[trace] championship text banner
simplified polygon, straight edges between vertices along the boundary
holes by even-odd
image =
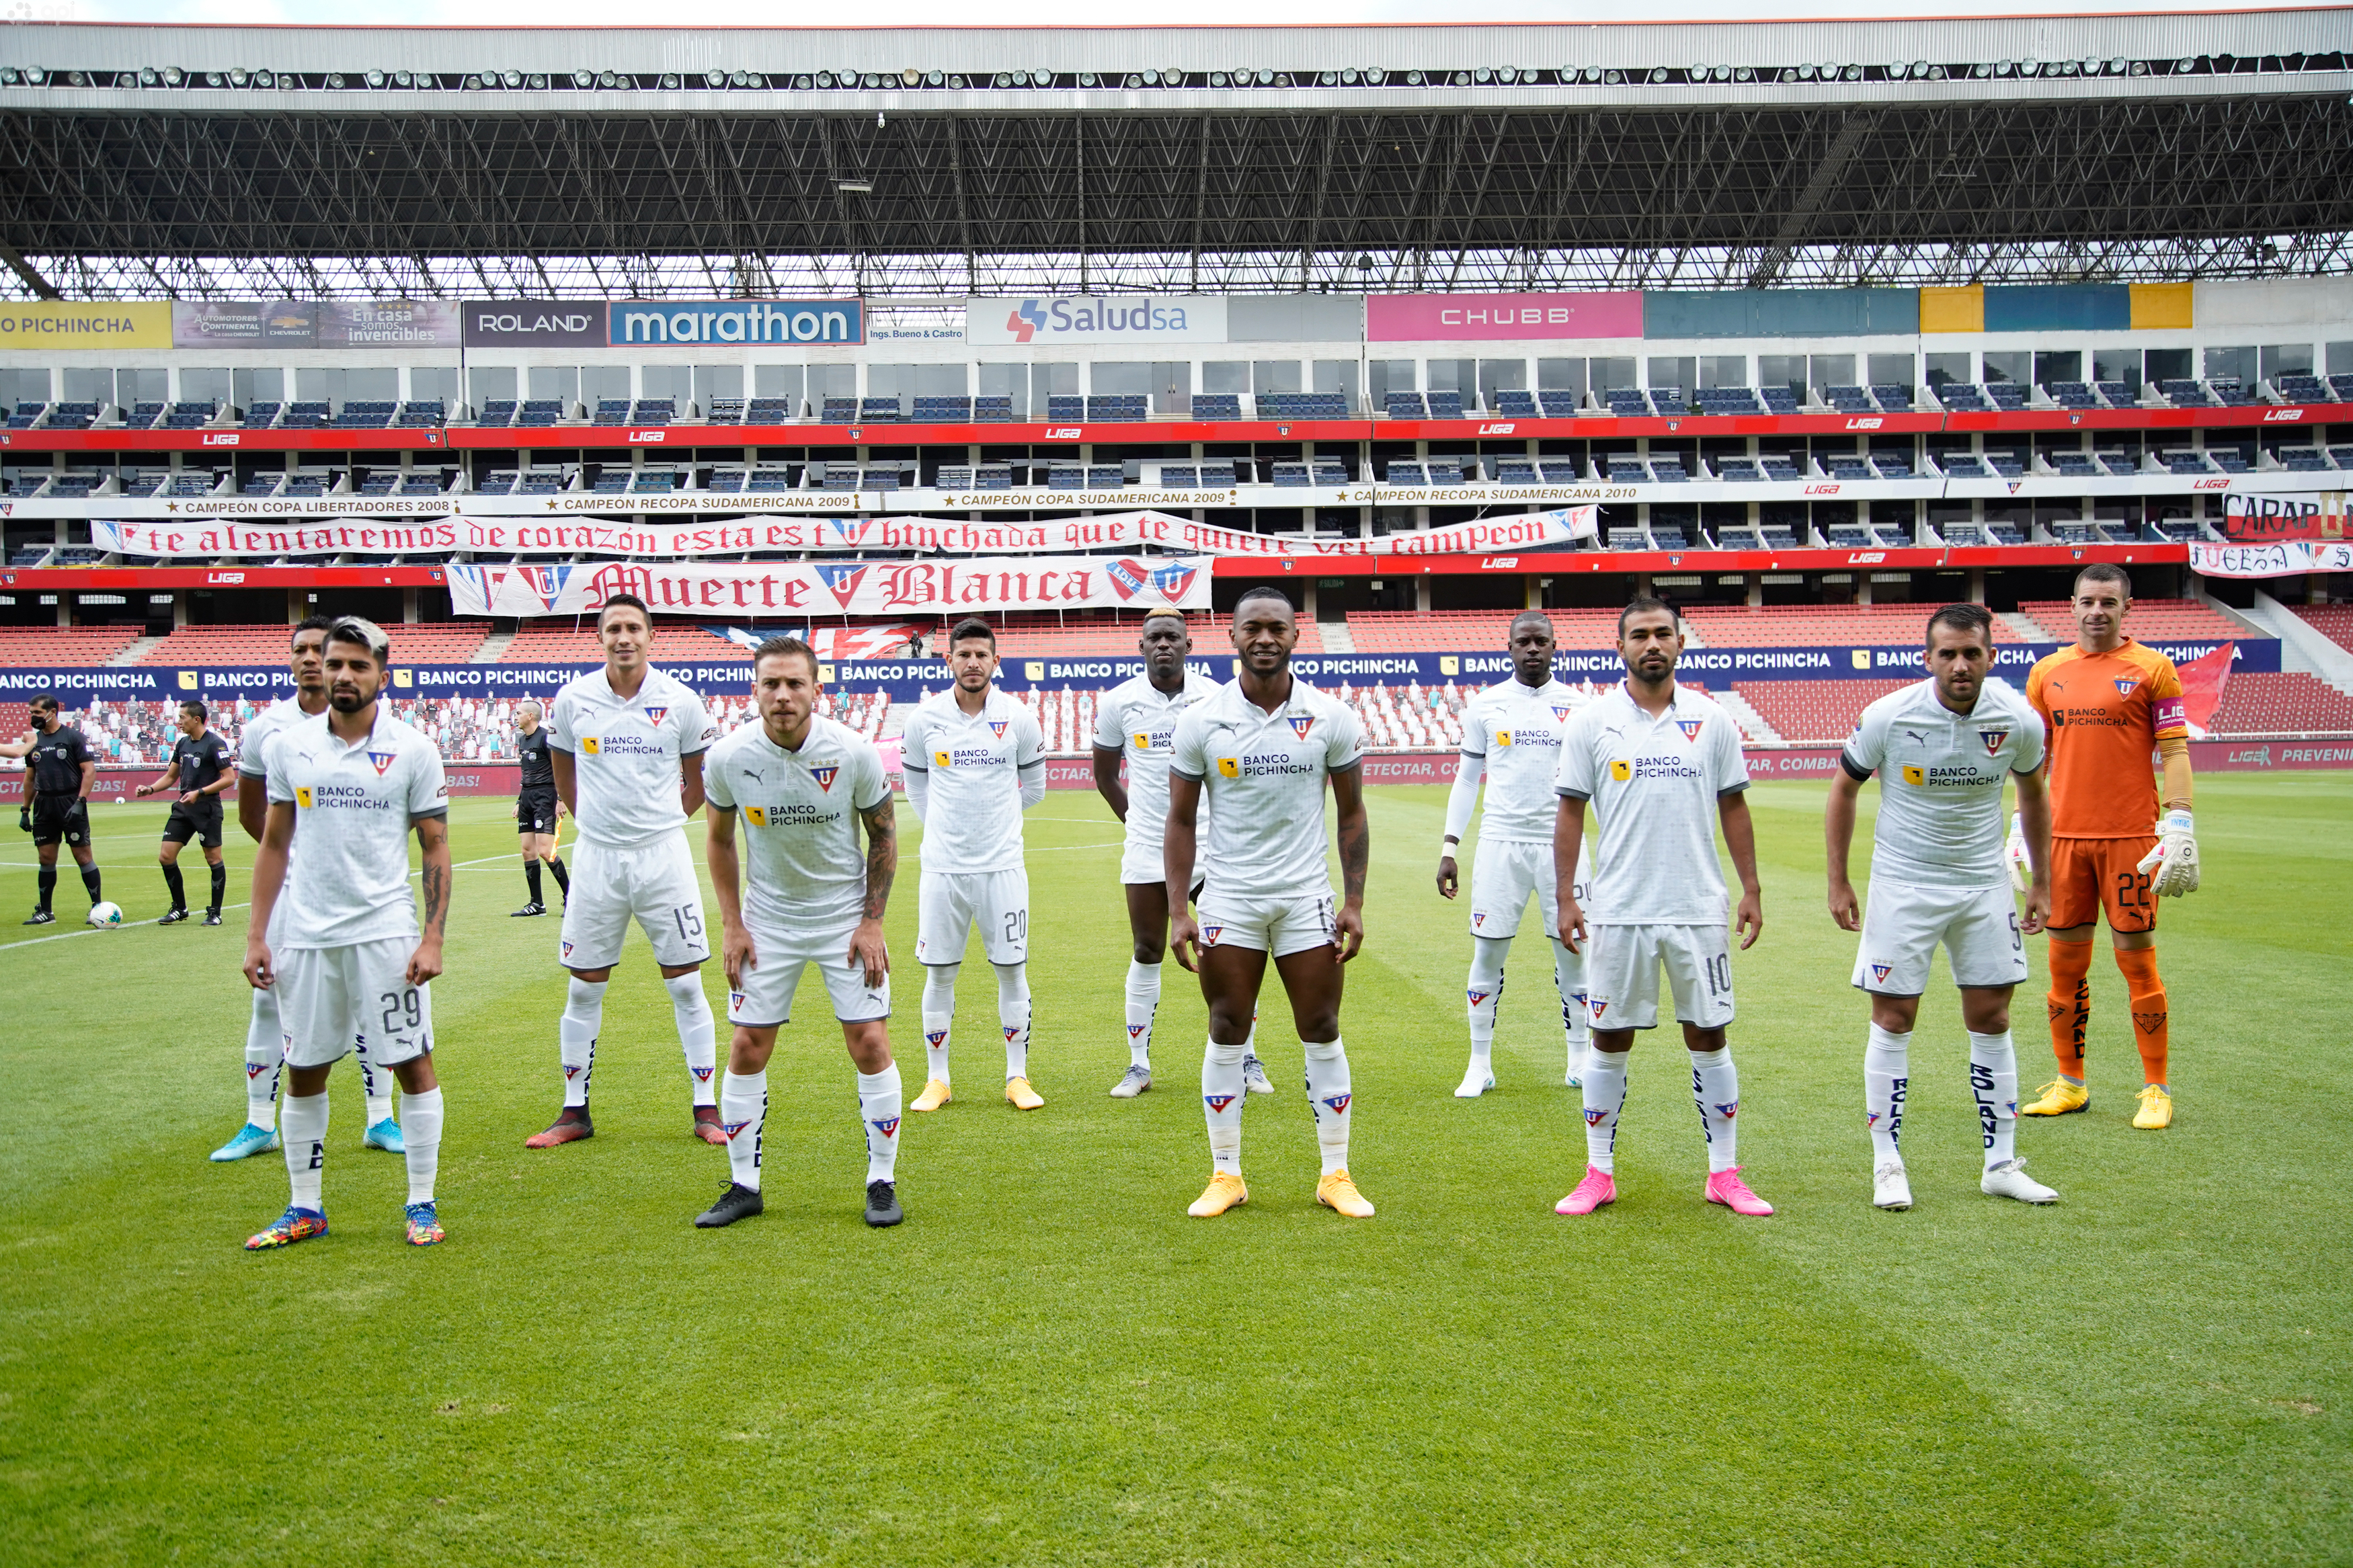
[[[1149,510],[1027,522],[977,522],[915,518],[806,518],[763,516],[681,523],[632,523],[604,519],[541,519],[449,516],[435,518],[332,518],[252,523],[226,519],[176,519],[165,521],[92,521],[92,545],[105,552],[154,559],[407,553],[441,552],[567,553],[639,558],[674,558],[765,552],[914,551],[962,555],[1056,554],[1099,549],[1156,549],[1178,553],[1284,558],[1473,553],[1560,545],[1594,536],[1596,509],[1590,506],[1493,518],[1428,531],[1357,540],[1292,541],[1225,529]]]
[[[689,563],[667,562],[605,562],[548,566],[452,565],[447,573],[455,615],[532,617],[593,614],[614,594],[633,593],[658,614],[877,616],[951,614],[1105,607],[1209,609],[1211,574],[1200,562],[1108,556],[1039,556],[928,562]]]

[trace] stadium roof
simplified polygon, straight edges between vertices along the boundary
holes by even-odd
[[[594,29],[263,27],[17,23],[0,32],[0,248],[22,291],[78,297],[859,292],[876,298],[1149,288],[1209,291],[1387,288],[1699,287],[2249,276],[2353,271],[2353,9],[1947,20],[1251,28]]]

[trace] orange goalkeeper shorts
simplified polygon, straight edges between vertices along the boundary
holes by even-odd
[[[2066,929],[2092,924],[2104,910],[2111,931],[2133,934],[2155,930],[2157,920],[2156,900],[2150,890],[2149,878],[2136,868],[2158,841],[2152,836],[2126,838],[2054,838],[2052,842],[2052,907],[2048,923],[2051,928]]]

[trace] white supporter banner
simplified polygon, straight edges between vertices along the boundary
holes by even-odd
[[[2280,541],[2271,542],[2244,544],[2196,542],[2189,544],[2189,569],[2200,575],[2235,578],[2271,578],[2316,573],[2353,572],[2353,542]]]
[[[1306,540],[1239,531],[1151,510],[1029,521],[975,521],[918,518],[817,518],[759,516],[677,523],[583,518],[327,518],[252,524],[226,518],[92,521],[92,544],[101,551],[157,559],[469,552],[477,554],[573,553],[603,557],[675,558],[753,552],[922,552],[963,555],[1046,554],[1100,549],[1155,549],[1176,553],[1283,558],[1488,552],[1562,545],[1595,535],[1597,508],[1586,506],[1504,515],[1438,529],[1364,539]]]
[[[451,565],[447,573],[455,615],[528,617],[591,615],[613,594],[633,593],[658,614],[715,616],[895,616],[1093,608],[1207,610],[1210,605],[1210,572],[1201,561],[1108,556],[1039,556],[929,562],[789,562],[712,564],[662,562],[595,562],[550,566]]]

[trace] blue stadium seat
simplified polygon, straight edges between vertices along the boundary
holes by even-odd
[[[1864,388],[1859,385],[1838,384],[1826,386],[1822,394],[1830,406],[1838,412],[1849,414],[1864,414],[1877,411],[1876,406]]]
[[[1393,487],[1426,487],[1430,482],[1427,470],[1421,463],[1413,461],[1392,460],[1388,463],[1384,475],[1385,482]]]
[[[1429,410],[1420,393],[1409,391],[1390,391],[1385,396],[1386,411],[1388,417],[1418,420],[1429,417]]]
[[[2044,395],[2060,407],[2067,409],[2093,409],[2101,405],[2091,384],[2080,381],[2061,381],[2043,384]]]
[[[2093,384],[2094,390],[2110,407],[2124,408],[2135,405],[2135,398],[2126,383],[2116,381],[2100,381]]]
[[[676,404],[674,399],[642,399],[635,405],[628,422],[633,425],[648,426],[662,426],[672,423],[676,417]]]
[[[1523,390],[1499,390],[1495,397],[1495,412],[1499,416],[1508,418],[1532,418],[1539,416],[1535,397],[1532,393]]]
[[[1427,394],[1428,417],[1434,420],[1461,419],[1464,416],[1462,394],[1458,391],[1444,392],[1431,391]]]
[[[707,492],[723,494],[741,494],[744,489],[746,479],[745,470],[739,467],[713,468],[709,473],[702,488]]]
[[[1797,390],[1786,384],[1766,386],[1760,389],[1760,395],[1767,413],[1774,416],[1796,415],[1801,407],[1801,397]]]
[[[1098,422],[1141,422],[1149,418],[1149,398],[1143,395],[1107,394],[1092,395],[1086,399],[1086,419]]]
[[[855,397],[825,397],[821,402],[818,419],[821,424],[843,426],[859,423],[860,402]]]
[[[795,420],[800,400],[790,397],[754,397],[745,405],[744,423],[755,426],[777,425]]]
[[[1565,390],[1540,390],[1535,396],[1542,416],[1555,418],[1571,418],[1576,416],[1582,401],[1581,395]]]
[[[965,396],[916,396],[913,402],[913,418],[918,422],[941,423],[968,423],[972,420],[973,400]]]
[[[1869,388],[1871,395],[1883,410],[1890,412],[1908,412],[1914,407],[1914,398],[1910,387],[1894,384],[1873,384]]]
[[[1581,482],[1583,476],[1579,473],[1576,462],[1568,459],[1540,459],[1537,465],[1542,483],[1553,485],[1568,485]]]
[[[739,426],[745,423],[746,403],[741,398],[725,399],[714,398],[710,401],[703,413],[702,422],[708,425]]]
[[[1612,415],[1620,417],[1650,417],[1653,412],[1647,397],[1639,388],[1609,388],[1602,396]]]
[[[58,402],[50,406],[46,427],[54,430],[81,430],[90,428],[98,418],[100,406],[98,403]]]
[[[168,405],[159,402],[137,402],[124,416],[124,428],[135,430],[145,430],[153,427],[164,413]]]
[[[1199,484],[1204,488],[1222,489],[1234,487],[1238,482],[1236,462],[1231,459],[1204,460],[1200,466]]]
[[[1082,395],[1049,395],[1046,419],[1055,422],[1084,420],[1085,415],[1085,400]]]
[[[1677,386],[1654,387],[1651,391],[1651,400],[1657,414],[1662,416],[1683,416],[1691,412],[1684,401],[1682,388]]]
[[[1198,394],[1190,398],[1191,416],[1197,420],[1214,421],[1238,421],[1242,417],[1239,395],[1230,394]]]
[[[974,399],[974,422],[1014,422],[1010,396],[978,396]]]
[[[346,402],[332,422],[332,428],[385,428],[390,426],[398,407],[396,402],[373,400],[354,400]]]
[[[858,407],[858,421],[861,423],[881,423],[898,422],[902,419],[902,405],[897,397],[870,397],[862,399]]]
[[[745,493],[776,493],[792,489],[791,472],[788,468],[777,467],[756,467],[746,476],[743,488]]]
[[[972,474],[972,488],[976,490],[1007,490],[1014,488],[1011,465],[1004,463],[982,463],[975,466]]]
[[[1718,478],[1727,482],[1759,482],[1766,477],[1756,458],[1726,457],[1718,460]]]
[[[565,417],[565,401],[560,399],[533,399],[522,402],[515,420],[516,426],[525,427],[543,427],[555,426]]]

